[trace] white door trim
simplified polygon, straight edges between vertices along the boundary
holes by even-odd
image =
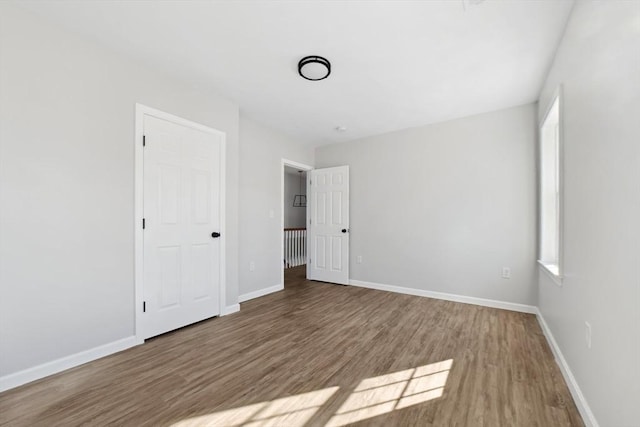
[[[280,176],[281,180],[281,190],[280,205],[281,209],[280,230],[279,232],[281,249],[280,263],[279,267],[281,272],[281,278],[280,282],[283,287],[284,285],[284,267],[283,263],[284,257],[284,180],[285,166],[296,168],[299,170],[310,171],[315,167],[294,161],[281,158],[281,172]],[[305,226],[308,222],[308,212],[305,221]]]
[[[207,133],[222,136],[220,167],[220,297],[220,310],[222,314],[226,305],[226,225],[225,221],[226,203],[225,181],[226,171],[226,133],[141,104],[136,103],[135,110],[134,167],[134,281],[135,304],[134,311],[136,341],[139,345],[144,342],[141,324],[141,319],[143,312],[143,235],[142,224],[144,200],[143,194],[144,186],[144,168],[143,145],[144,116],[147,115]]]

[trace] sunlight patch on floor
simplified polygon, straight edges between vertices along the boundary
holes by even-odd
[[[331,387],[329,388],[263,402],[183,420],[173,424],[172,427],[213,427],[226,426],[230,427],[241,426],[259,427],[278,426],[302,427],[328,400],[340,387]]]
[[[453,361],[448,360],[362,380],[325,426],[338,427],[371,418],[432,400],[442,396]],[[319,390],[262,402],[191,418],[174,423],[171,427],[263,427],[274,426],[303,427],[316,413],[340,388],[336,386]]]
[[[361,381],[357,387],[327,424],[330,427],[338,427],[425,402],[442,396],[453,360],[445,361],[367,379]]]

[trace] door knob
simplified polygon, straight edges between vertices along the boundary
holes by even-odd
[[[342,233],[347,233],[348,229],[342,229],[342,231],[341,229]]]
[[[218,232],[214,232],[211,234],[212,238],[216,238],[220,237],[221,234]]]

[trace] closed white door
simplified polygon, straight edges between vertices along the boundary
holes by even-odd
[[[307,234],[308,250],[307,279],[342,284],[349,284],[349,166],[343,166],[330,168],[318,169],[309,172],[308,197],[308,227]]]
[[[221,204],[221,157],[224,133],[211,133],[148,115],[144,115],[144,185],[143,276],[144,312],[142,316],[143,336],[147,338],[220,314],[221,258],[220,214]]]

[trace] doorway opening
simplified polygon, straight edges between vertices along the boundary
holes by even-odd
[[[307,241],[306,237],[308,217],[307,212],[307,172],[311,170],[310,166],[291,161],[283,160],[282,167],[282,267],[282,282],[285,288],[293,287],[306,281],[307,247]]]

